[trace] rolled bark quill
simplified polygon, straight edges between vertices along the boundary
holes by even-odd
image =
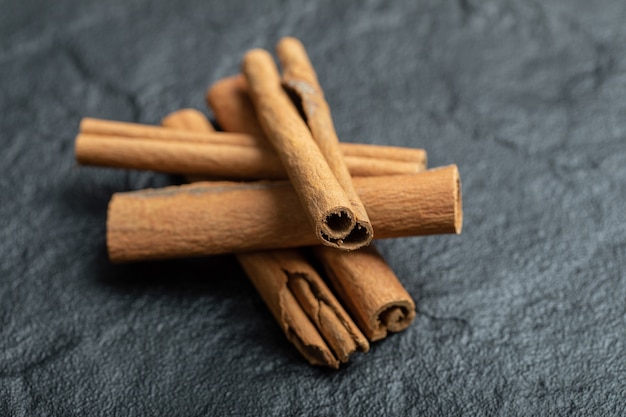
[[[285,37],[277,44],[277,54],[281,63],[283,71],[282,85],[290,94],[311,132],[311,136],[315,140],[331,171],[348,197],[355,217],[356,226],[351,234],[344,239],[348,242],[353,234],[366,233],[371,241],[374,235],[367,213],[353,185],[351,176],[339,147],[339,140],[336,133],[329,108],[313,67],[302,44],[295,38]]]
[[[187,185],[114,194],[109,204],[107,218],[107,246],[111,261],[120,262],[195,256],[316,245],[319,241],[311,232],[308,220],[293,189],[288,182],[268,182],[246,183],[218,182]],[[460,233],[462,225],[462,210],[460,180],[457,167],[453,165],[411,175],[382,177],[354,178],[355,187],[366,208],[378,238],[451,233]]]
[[[78,164],[121,168],[150,170],[175,174],[202,175],[214,178],[243,180],[266,179],[285,179],[287,175],[275,152],[268,147],[250,146],[242,146],[235,144],[217,143],[201,143],[174,139],[166,140],[143,138],[131,138],[124,136],[110,136],[98,134],[80,133],[75,139],[75,153]],[[346,156],[346,162],[353,176],[374,176],[415,173],[421,171],[423,163],[415,162],[403,162],[371,157]],[[175,129],[166,129],[171,132]]]
[[[406,329],[415,318],[415,304],[412,298],[399,281],[394,273],[374,247],[370,245],[369,247],[350,252],[339,252],[330,247],[317,246],[312,248],[314,254],[322,264],[329,280],[335,290],[370,341],[375,341],[385,338],[389,332],[396,332]]]
[[[206,102],[212,110],[218,123],[225,131],[235,133],[245,133],[257,137],[265,137],[263,130],[258,121],[254,107],[249,95],[249,91],[246,79],[242,74],[238,74],[218,80],[208,90],[206,94]],[[353,143],[340,142],[339,146],[349,165],[349,156],[369,157],[397,162],[401,161],[418,164],[421,172],[426,166],[426,152],[422,149]]]
[[[282,250],[278,251],[256,252],[238,255],[238,259],[253,284],[257,289],[289,340],[311,364],[322,365],[337,369],[340,362],[344,364],[355,350],[366,352],[370,349],[368,341],[342,307],[317,273],[300,253],[294,250]]]
[[[271,168],[279,159],[264,136],[234,130],[230,127],[226,127],[228,132],[189,131],[135,123],[122,122],[84,117],[80,123],[80,131],[76,138],[76,158],[80,164],[110,166],[121,168],[152,169],[142,165],[147,163],[133,155],[125,158],[124,153],[133,149],[129,142],[120,140],[131,138],[143,144],[134,146],[150,156],[144,159],[159,158],[164,151],[158,146],[163,143],[168,152],[168,159],[185,160],[192,150],[201,155],[197,158],[202,158],[213,152],[239,153],[243,159],[249,158],[244,151],[239,151],[235,148],[224,148],[220,149],[219,145],[250,147],[257,149],[255,158],[271,158],[267,161],[255,162],[264,166],[255,170],[276,171],[275,167]],[[407,148],[396,146],[384,146],[359,143],[341,143],[340,147],[354,176],[354,166],[363,171],[368,163],[376,166],[358,176],[405,174],[409,174],[423,170],[426,165],[426,152],[422,149]],[[253,105],[246,96],[245,101],[237,101],[228,107],[233,114],[233,121],[240,120],[239,114],[246,112],[245,108]],[[170,165],[177,164],[181,166],[174,172],[184,174],[185,165],[180,162],[170,162]],[[238,126],[259,126],[253,113],[254,123],[247,122]],[[219,123],[223,118],[223,112],[215,111]],[[178,152],[177,149],[183,144],[191,148]],[[218,82],[215,86],[224,84],[228,79],[223,79],[224,83]],[[109,139],[115,139],[115,143],[105,142]],[[282,167],[282,178],[287,178]],[[229,95],[231,103],[236,96]],[[194,174],[199,169],[193,168]],[[234,159],[237,155],[228,157]],[[405,164],[398,164],[399,160]],[[236,167],[231,169],[236,172]]]
[[[319,365],[337,369],[340,363],[346,363],[350,355],[357,350],[365,352],[369,351],[369,344],[365,337],[328,288],[321,278],[302,255],[295,250],[275,250],[240,254],[236,255],[239,262],[289,340],[312,365]],[[212,127],[203,114],[192,109],[186,109],[170,114],[161,122],[173,128],[189,130],[205,131]]]
[[[367,218],[357,218],[356,214],[360,212],[333,173],[323,155],[287,94],[282,89],[278,73],[272,57],[267,51],[257,49],[245,53],[242,65],[242,70],[248,82],[250,94],[260,123],[269,141],[276,151],[285,169],[317,238],[322,244],[346,250],[351,250],[368,245],[373,237],[372,227]]]

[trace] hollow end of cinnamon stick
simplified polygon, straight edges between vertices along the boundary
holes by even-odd
[[[325,217],[320,223],[317,231],[323,240],[327,242],[329,246],[344,250],[353,250],[367,245],[372,239],[373,232],[370,223],[365,224],[356,220],[354,215],[351,209],[345,207],[341,207],[330,212]]]
[[[386,337],[388,332],[399,332],[409,327],[416,315],[415,309],[415,305],[405,300],[400,300],[388,304],[381,307],[372,317],[372,321],[369,328],[373,330],[367,335],[371,341],[375,341],[380,340]]]

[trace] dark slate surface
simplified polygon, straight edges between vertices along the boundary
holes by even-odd
[[[622,1],[366,1],[338,2],[154,1],[0,0],[0,257],[0,415],[134,415],[626,415],[626,386],[626,3]],[[337,129],[342,140],[426,147],[432,166],[458,163],[464,185],[465,227],[462,235],[382,241],[378,245],[417,302],[419,314],[409,330],[374,345],[370,354],[358,355],[338,373],[309,367],[287,342],[232,257],[114,266],[107,263],[104,234],[106,205],[113,192],[172,184],[179,179],[151,173],[75,167],[72,142],[82,115],[155,124],[169,112],[182,107],[204,108],[204,89],[214,81],[237,71],[242,52],[253,47],[271,48],[282,35],[299,36],[307,46],[334,113]]]

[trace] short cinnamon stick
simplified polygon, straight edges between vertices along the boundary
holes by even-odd
[[[269,182],[247,183],[218,182],[188,185],[114,194],[108,208],[107,225],[107,243],[110,259],[114,262],[135,261],[149,259],[171,258],[314,245],[319,241],[312,235],[308,221],[290,184],[286,182]],[[405,176],[354,178],[355,186],[364,204],[379,238],[449,233],[460,233],[462,225],[462,210],[460,180],[457,167],[452,165]]]
[[[365,352],[369,350],[369,344],[365,337],[340,304],[321,278],[302,255],[294,250],[276,250],[274,251],[254,252],[236,255],[239,262],[267,305],[289,340],[311,364],[325,366],[337,369],[340,363],[346,363],[350,355],[358,350]],[[212,127],[202,113],[189,109],[169,114],[161,123],[173,128],[195,131],[205,131]]]
[[[410,295],[404,288],[391,269],[373,246],[346,253],[337,251],[327,247],[317,246],[312,249],[316,257],[320,260],[333,287],[370,341],[375,341],[386,337],[388,332],[397,332],[407,328],[415,316],[415,304]]]
[[[249,96],[247,83],[244,75],[240,74],[221,79],[214,83],[207,91],[206,100],[220,126],[227,132],[247,133],[257,137],[264,137],[263,131],[257,119],[253,104]],[[387,160],[400,161],[419,164],[422,171],[426,166],[426,153],[423,149],[389,146],[339,142],[339,146],[345,157],[356,156],[365,156]]]
[[[361,201],[353,185],[351,176],[339,146],[339,142],[332,119],[330,109],[311,63],[303,45],[295,38],[285,37],[277,44],[277,53],[283,69],[282,85],[291,95],[295,100],[297,107],[301,109],[304,120],[311,131],[311,135],[319,147],[322,154],[326,160],[331,171],[345,192],[349,199],[355,218],[356,226],[352,233],[365,233],[373,237],[374,235],[369,218]],[[350,236],[346,236],[345,240],[350,240]]]
[[[357,218],[355,208],[349,196],[333,174],[319,147],[315,143],[309,130],[300,117],[297,110],[281,87],[278,72],[271,56],[267,51],[256,49],[245,54],[242,65],[242,70],[248,82],[250,93],[258,118],[265,133],[281,160],[296,193],[318,240],[323,244],[342,249],[351,250],[368,245],[372,238],[372,227],[367,219]]]

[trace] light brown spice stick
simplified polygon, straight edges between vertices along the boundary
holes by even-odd
[[[316,272],[301,254],[295,250],[282,250],[278,251],[256,252],[238,255],[238,260],[272,312],[287,336],[311,364],[323,364],[337,369],[339,362],[346,363],[351,354],[358,350],[366,352],[370,349],[366,338],[347,314]],[[306,314],[305,318],[294,316],[294,310],[299,309]],[[325,363],[320,362],[316,351],[325,351],[324,359]],[[314,338],[311,332],[315,332],[326,341],[325,345],[318,339]],[[303,345],[316,346],[315,350],[303,349]],[[315,324],[309,330],[304,321]],[[291,298],[295,299],[296,303],[291,302]],[[309,343],[302,343],[306,339]]]
[[[288,338],[311,364],[337,368],[340,362],[345,364],[351,354],[358,350],[365,352],[369,350],[369,344],[365,337],[343,308],[323,281],[302,255],[295,250],[276,250],[235,255]],[[162,122],[170,127],[204,132],[208,127],[212,127],[202,113],[189,109],[168,115]]]
[[[272,148],[264,135],[256,136],[246,132],[236,131],[228,127],[224,128],[230,132],[209,132],[189,131],[142,124],[91,118],[83,118],[80,123],[79,136],[84,134],[89,136],[98,135],[109,137],[122,137],[178,143],[218,144],[248,146],[254,147]],[[403,161],[415,164],[420,171],[425,166],[426,158],[426,152],[422,149],[351,143],[340,143],[344,155],[351,157],[372,158]],[[255,112],[252,116],[256,118]]]
[[[223,179],[284,179],[286,174],[276,154],[268,147],[260,147],[190,142],[170,140],[159,140],[87,134],[78,134],[75,143],[75,156],[79,164],[134,169],[144,169],[177,174],[203,175]]]
[[[256,137],[245,133],[229,133],[212,131],[208,132],[189,131],[136,123],[124,122],[85,117],[80,121],[79,133],[83,134],[102,135],[110,137],[119,137],[138,138],[165,141],[204,143],[236,145],[258,147],[269,147],[267,141],[263,138]]]
[[[271,56],[267,51],[257,49],[245,53],[242,65],[242,70],[248,82],[251,97],[263,130],[280,158],[317,239],[323,244],[342,249],[351,250],[368,245],[372,238],[371,226],[368,222],[365,228],[365,219],[360,219],[358,226],[354,207],[349,197],[332,172],[319,148],[314,141],[309,130],[300,117],[297,110],[281,87],[278,72]]]
[[[91,165],[131,169],[140,169],[179,174],[202,175],[213,178],[245,180],[262,179],[285,179],[287,175],[275,152],[268,147],[244,146],[220,143],[216,144],[172,140],[155,140],[148,138],[133,138],[81,133],[75,138],[75,154],[77,162],[82,165]],[[379,158],[352,156],[347,156],[346,161],[353,176],[373,176],[415,173],[421,171],[421,165],[417,163],[395,161]]]
[[[282,85],[290,93],[298,108],[302,110],[301,114],[310,130],[313,138],[318,145],[332,172],[348,197],[355,217],[356,225],[352,233],[374,235],[368,215],[353,185],[351,176],[339,146],[339,141],[333,123],[329,106],[325,99],[316,74],[303,45],[296,38],[284,37],[277,45],[277,54],[281,63],[283,71]],[[344,239],[349,241],[352,236],[348,236]]]
[[[392,270],[373,246],[347,253],[339,252],[328,247],[316,246],[312,249],[316,257],[320,260],[333,287],[370,341],[379,340],[387,336],[388,332],[396,332],[406,329],[415,317],[415,305],[412,298],[402,285]]]
[[[239,74],[218,80],[207,90],[206,101],[213,112],[217,121],[224,131],[250,134],[259,137],[264,137],[263,131],[257,119],[253,104],[249,96],[247,83],[243,74]],[[402,161],[419,164],[421,170],[425,169],[427,161],[426,152],[422,149],[402,147],[349,143],[340,142],[339,145],[345,157],[354,156],[365,156],[396,161]]]
[[[114,194],[108,207],[107,226],[107,244],[110,259],[114,262],[183,257],[314,245],[319,241],[309,232],[310,226],[293,189],[288,182],[269,182],[245,183],[219,182],[188,185]],[[354,178],[355,186],[367,210],[379,238],[450,233],[459,233],[462,226],[462,210],[460,180],[457,167],[453,165],[412,175],[383,177]]]

